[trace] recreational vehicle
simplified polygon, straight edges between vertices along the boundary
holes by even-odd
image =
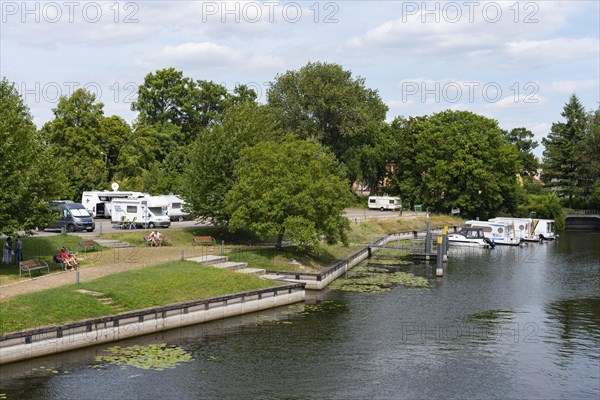
[[[474,220],[470,221],[466,221],[464,226],[478,227],[482,227],[485,237],[489,239],[494,243],[498,245],[507,245],[518,246],[521,241],[515,237],[511,224],[504,222],[477,221]]]
[[[400,197],[380,196],[369,196],[368,201],[368,209],[378,209],[382,211],[387,210],[391,210],[393,211],[402,209],[402,203]]]
[[[59,213],[59,218],[55,221],[48,225],[48,229],[64,229],[69,232],[84,231],[92,232],[95,228],[95,224],[92,217],[83,204],[74,202],[69,200],[60,200],[58,201],[52,201],[50,205],[52,209]]]
[[[113,199],[123,199],[131,197],[135,197],[136,198],[145,196],[145,194],[140,192],[126,191],[85,191],[82,195],[82,203],[88,211],[93,217],[111,218],[111,208],[110,204]]]
[[[110,205],[110,212],[112,224],[117,227],[122,228],[148,228],[152,229],[156,227],[164,228],[168,228],[171,223],[169,217],[166,213],[168,202],[160,196],[147,196],[138,198],[113,199]]]
[[[185,201],[177,195],[170,194],[168,195],[163,195],[159,196],[166,200],[168,204],[167,207],[167,214],[172,221],[181,221],[187,218],[189,214],[183,211],[185,205]]]

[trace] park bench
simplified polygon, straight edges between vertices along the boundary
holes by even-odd
[[[32,260],[21,261],[19,264],[20,273],[20,277],[22,276],[22,272],[28,272],[31,279],[31,271],[36,270],[47,269],[49,274],[50,270],[49,267],[47,263],[41,260],[37,259],[30,259]]]
[[[194,236],[193,239],[193,244],[216,244],[216,240],[213,237],[209,236]]]
[[[91,249],[95,249],[99,246],[98,243],[93,240],[87,240],[79,242],[78,246],[86,252]]]

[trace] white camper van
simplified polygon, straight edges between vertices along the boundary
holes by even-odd
[[[114,226],[122,228],[147,228],[151,229],[159,227],[162,228],[168,228],[171,223],[169,217],[166,213],[168,202],[160,196],[148,196],[147,197],[120,199],[113,199],[110,205],[111,220]]]
[[[125,191],[87,191],[83,192],[81,201],[84,206],[93,217],[111,218],[111,203],[113,199],[139,198],[148,195],[141,192]]]
[[[383,196],[369,196],[368,201],[368,209],[378,209],[382,211],[387,210],[401,210],[402,206],[401,200],[399,197]]]
[[[188,217],[189,217],[189,214],[184,212],[183,208],[185,204],[185,201],[177,195],[170,194],[168,195],[164,195],[158,196],[165,199],[168,203],[167,208],[167,213],[171,221],[182,221]]]

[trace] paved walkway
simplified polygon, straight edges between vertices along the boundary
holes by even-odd
[[[172,261],[181,260],[183,250],[185,258],[210,252],[209,248],[196,246],[183,248],[179,247],[132,247],[126,248],[104,249],[100,252],[87,254],[88,258],[88,266],[84,263],[86,255],[79,253],[84,266],[79,271],[80,282],[86,281],[124,271],[139,269],[152,265]],[[36,276],[32,279],[25,277],[17,281],[0,286],[0,300],[12,297],[17,295],[75,283],[77,274],[75,271],[67,271],[53,272],[49,274],[40,274],[36,271]]]

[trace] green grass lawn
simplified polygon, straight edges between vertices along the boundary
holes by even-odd
[[[48,263],[51,270],[61,269],[59,267],[55,267],[53,259],[54,252],[64,246],[68,249],[82,253],[84,252],[79,248],[78,243],[82,241],[81,237],[67,234],[37,237],[21,237],[22,243],[23,260],[38,258]],[[19,269],[17,265],[0,265],[0,285],[14,280],[19,279]],[[100,251],[101,250],[89,250],[86,252]],[[31,274],[39,274],[39,271],[35,271]],[[85,261],[82,261],[82,265],[85,265]]]
[[[16,296],[0,302],[0,335],[11,332],[115,314],[121,312],[199,299],[205,299],[217,296],[276,286],[274,282],[249,275],[200,265],[194,262],[178,261],[120,273],[104,277],[78,285],[69,285],[33,293]],[[81,289],[103,293],[102,298],[112,298],[111,305],[103,304],[98,297],[76,292]]]

